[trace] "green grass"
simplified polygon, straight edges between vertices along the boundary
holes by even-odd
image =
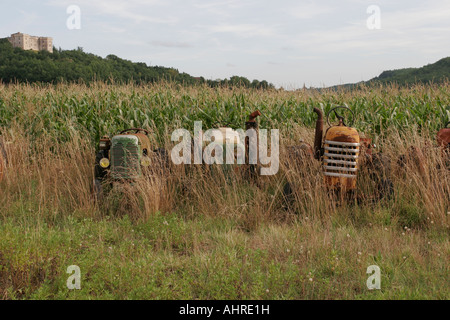
[[[235,218],[192,216],[156,213],[144,222],[135,222],[127,216],[119,217],[86,218],[86,213],[79,212],[72,215],[55,219],[40,215],[20,203],[3,214],[0,230],[0,292],[5,299],[448,299],[448,256],[449,252],[448,229],[428,230],[403,230],[400,225],[387,223],[379,219],[379,213],[364,212],[367,220],[364,227],[356,227],[351,221],[326,223],[298,218],[280,223],[263,223],[250,232],[242,230],[242,222]],[[366,286],[368,266],[376,264],[381,268],[381,290],[369,291]],[[65,284],[69,276],[66,271],[71,264],[81,268],[81,290],[68,290]]]

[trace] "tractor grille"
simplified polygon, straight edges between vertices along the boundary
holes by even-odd
[[[324,149],[324,173],[326,176],[339,177],[352,178],[356,178],[357,170],[357,164],[359,153],[359,143],[344,142],[332,141],[326,140]]]
[[[140,175],[139,154],[139,148],[137,144],[137,139],[125,139],[122,137],[114,142],[114,138],[112,142],[111,155],[111,172],[112,178],[117,179],[134,179]]]

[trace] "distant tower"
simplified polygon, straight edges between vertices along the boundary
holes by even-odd
[[[8,39],[13,47],[18,47],[24,50],[32,50],[39,51],[44,50],[53,53],[53,38],[49,37],[42,37],[32,36],[18,32],[11,35]]]

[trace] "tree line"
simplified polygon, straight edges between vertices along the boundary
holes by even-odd
[[[158,66],[149,66],[145,63],[126,60],[111,54],[103,58],[93,54],[84,52],[82,48],[71,50],[63,50],[54,48],[53,53],[46,51],[23,50],[19,48],[13,48],[10,42],[6,39],[0,39],[0,81],[5,83],[20,82],[42,82],[46,83],[75,82],[82,81],[86,83],[97,81],[121,83],[133,82],[138,84],[151,83],[165,80],[187,85],[207,84],[212,87],[225,86],[236,87],[259,88],[263,89],[274,88],[274,85],[264,80],[255,80],[251,81],[244,77],[233,76],[228,79],[207,80],[203,77],[195,77],[173,68]]]
[[[448,58],[443,58],[436,62],[419,68],[406,68],[402,69],[392,70],[383,71],[379,76],[372,79],[371,81],[375,83],[389,83],[394,82],[403,85],[403,84],[409,84],[435,82],[439,83],[450,79],[450,57],[446,57]]]

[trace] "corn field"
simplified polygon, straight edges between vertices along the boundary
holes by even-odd
[[[89,86],[79,84],[51,86],[34,84],[30,85],[22,85],[0,86],[0,127],[4,130],[10,127],[13,122],[21,125],[24,130],[23,134],[36,138],[44,135],[60,141],[67,141],[74,131],[81,132],[84,137],[92,142],[97,141],[103,134],[112,134],[129,127],[152,128],[160,141],[164,141],[164,135],[176,128],[192,129],[194,121],[202,121],[204,127],[211,127],[218,123],[225,123],[237,128],[242,127],[249,113],[259,109],[264,116],[259,119],[261,128],[289,129],[296,125],[313,127],[315,122],[314,107],[318,107],[326,112],[336,105],[347,105],[356,115],[355,126],[358,130],[373,136],[383,136],[386,130],[394,128],[401,132],[418,131],[434,132],[440,129],[450,117],[450,88],[448,84],[420,85],[410,88],[401,88],[396,86],[371,88],[362,87],[354,91],[332,91],[327,89],[310,91],[295,91],[259,90],[198,87],[185,87],[175,84],[160,84],[144,86],[119,86],[97,83]]]

